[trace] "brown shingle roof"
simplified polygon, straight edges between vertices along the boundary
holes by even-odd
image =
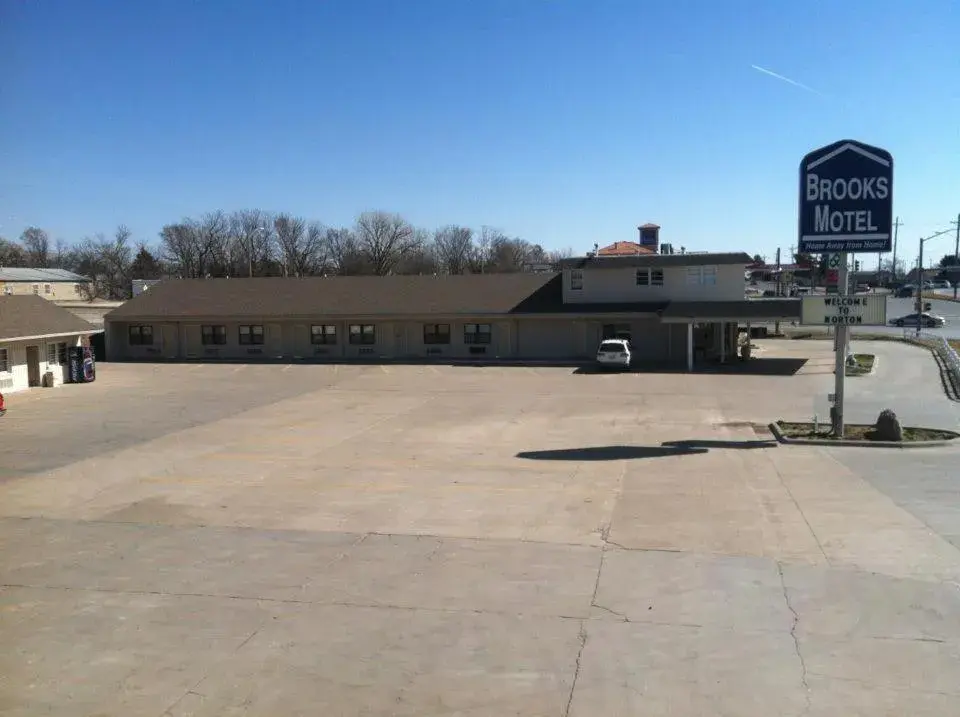
[[[532,302],[542,311],[563,299],[555,290],[560,275],[515,273],[446,276],[420,275],[282,278],[172,279],[163,281],[108,314],[106,320],[216,317],[220,318],[331,317],[509,314],[526,302]]]
[[[9,340],[17,338],[64,334],[89,333],[98,331],[97,327],[79,318],[67,310],[41,297],[33,295],[0,296],[0,340]]]

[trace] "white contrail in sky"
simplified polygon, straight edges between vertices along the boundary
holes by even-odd
[[[751,67],[757,71],[805,90],[820,96],[825,96],[821,92],[808,86],[758,65],[752,64]]]

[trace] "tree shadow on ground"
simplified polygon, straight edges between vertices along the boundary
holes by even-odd
[[[779,446],[778,442],[773,439],[747,440],[690,439],[685,440],[667,441],[661,444],[665,447],[690,448],[702,448],[707,449],[711,448],[728,449],[753,449],[774,448]]]
[[[609,461],[664,457],[682,455],[704,454],[708,452],[707,447],[685,446],[673,446],[664,444],[660,446],[625,446],[621,445],[530,451],[525,451],[515,454],[519,458],[533,460],[556,461]]]

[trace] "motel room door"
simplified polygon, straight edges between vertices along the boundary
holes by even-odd
[[[267,324],[265,328],[266,335],[265,340],[265,346],[267,355],[272,358],[280,358],[283,354],[282,328],[280,324]]]
[[[28,387],[35,387],[40,386],[41,381],[40,374],[40,355],[39,346],[35,345],[30,345],[25,348],[26,356]]]

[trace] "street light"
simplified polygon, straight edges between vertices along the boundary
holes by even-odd
[[[919,239],[919,246],[918,277],[915,307],[917,318],[917,323],[916,334],[919,336],[922,326],[923,300],[922,296],[923,290],[923,254],[924,244],[928,241],[953,231],[952,229],[946,229],[935,233],[927,237]]]

